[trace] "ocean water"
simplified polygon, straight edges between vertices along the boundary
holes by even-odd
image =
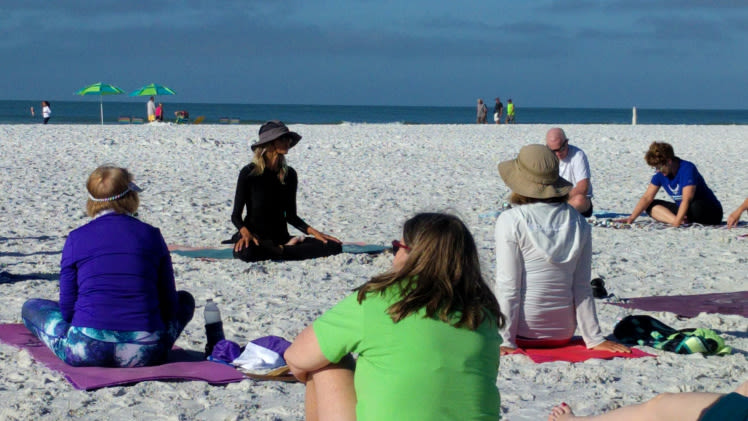
[[[408,124],[467,124],[475,122],[475,107],[387,106],[290,105],[183,103],[176,102],[170,97],[158,97],[164,104],[164,114],[167,120],[174,121],[174,110],[188,110],[192,119],[203,115],[205,124],[219,124],[222,118],[237,119],[240,124],[257,124],[272,119],[278,119],[290,124],[395,123]],[[632,124],[632,109],[558,108],[523,107],[516,104],[516,124]],[[637,109],[638,124],[656,124],[741,125],[748,124],[748,110]],[[83,100],[51,102],[52,116],[49,124],[100,124],[100,113],[98,96]],[[41,123],[41,101],[19,100],[0,101],[0,124],[28,124]],[[118,102],[109,97],[103,97],[104,124],[118,124],[118,118],[122,116],[146,118],[146,97],[139,101]],[[492,113],[492,104],[489,104],[489,123],[493,124]],[[32,117],[29,110],[33,105],[37,116]]]

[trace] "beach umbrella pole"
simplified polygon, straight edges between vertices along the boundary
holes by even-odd
[[[103,98],[100,94],[100,109],[101,125],[103,125]]]

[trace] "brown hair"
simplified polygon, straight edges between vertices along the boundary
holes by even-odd
[[[95,169],[89,177],[86,186],[89,194],[97,199],[103,199],[115,196],[127,191],[125,195],[117,199],[104,201],[96,201],[89,199],[86,205],[87,214],[92,217],[103,210],[112,209],[117,213],[130,214],[135,213],[139,205],[139,200],[138,193],[129,189],[128,185],[133,179],[132,175],[124,168],[117,167],[112,165],[104,165]]]
[[[410,247],[409,255],[401,268],[374,277],[358,289],[358,302],[362,302],[371,293],[383,293],[390,287],[399,288],[401,294],[398,301],[388,308],[388,313],[395,323],[424,308],[427,317],[439,319],[456,327],[463,327],[473,330],[479,327],[487,316],[492,316],[501,328],[505,323],[497,300],[482,276],[477,249],[472,235],[460,219],[455,216],[441,213],[420,213],[405,222],[403,229],[404,242]]]
[[[658,142],[654,141],[650,146],[644,157],[647,164],[654,167],[660,166],[666,164],[675,157],[673,149],[670,144],[663,142]]]
[[[558,197],[546,198],[545,199],[528,197],[515,192],[512,192],[509,198],[510,203],[518,205],[522,205],[541,202],[544,203],[564,203],[568,201],[569,194],[567,194]]]

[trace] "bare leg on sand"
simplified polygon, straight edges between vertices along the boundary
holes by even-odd
[[[637,420],[642,421],[698,421],[708,408],[725,395],[713,393],[688,392],[690,393],[667,393],[661,394],[642,404],[623,407],[598,416],[584,416],[580,417],[573,414],[572,409],[566,404],[555,406],[548,417],[548,421],[584,420],[599,421]],[[748,380],[737,388],[735,392],[744,396],[748,396]]]

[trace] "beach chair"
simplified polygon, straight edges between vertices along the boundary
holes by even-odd
[[[230,120],[230,124],[238,124],[240,123],[240,119],[238,118],[231,118]]]
[[[144,122],[143,118],[137,117],[132,117],[131,122],[133,124],[143,124]]]
[[[204,121],[205,117],[203,116],[197,116],[193,122],[193,124],[200,124]]]
[[[175,122],[177,124],[183,124],[189,122],[189,112],[185,110],[180,110],[175,112],[176,119]]]
[[[219,124],[229,124],[230,119],[227,117],[220,117],[219,120]]]
[[[130,124],[131,122],[131,118],[128,116],[119,116],[118,119],[118,123],[123,124]]]

